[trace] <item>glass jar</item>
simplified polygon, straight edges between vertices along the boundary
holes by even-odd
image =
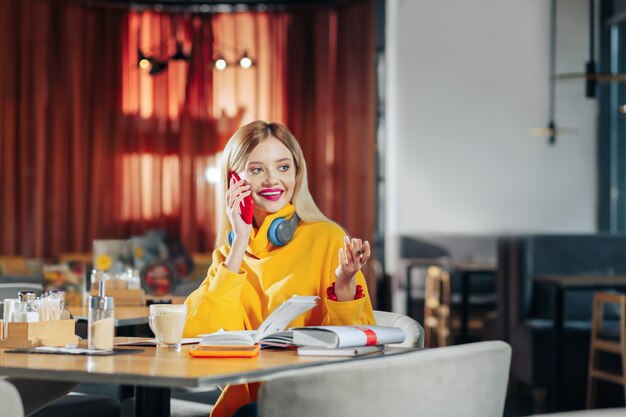
[[[115,331],[114,308],[114,301],[113,297],[101,296],[90,296],[88,304],[89,308],[88,321],[88,349],[113,350],[113,342]]]

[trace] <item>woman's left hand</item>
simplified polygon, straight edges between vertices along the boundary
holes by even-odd
[[[347,236],[344,237],[344,248],[339,248],[339,265],[335,271],[335,276],[336,280],[335,287],[335,292],[338,301],[346,301],[354,299],[356,292],[356,274],[367,262],[371,254],[369,242],[355,238],[351,239]]]

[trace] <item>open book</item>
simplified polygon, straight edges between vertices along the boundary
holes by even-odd
[[[302,314],[316,306],[319,297],[315,296],[300,296],[294,295],[273,311],[261,324],[257,330],[226,331],[222,330],[209,334],[201,335],[200,345],[228,345],[232,346],[243,345],[252,345],[258,343],[262,345],[284,347],[293,345],[292,336],[291,332],[285,330],[292,321]]]
[[[381,345],[404,342],[406,336],[405,332],[401,328],[386,326],[355,325],[353,326],[317,326],[293,328],[293,343],[298,346],[321,347],[330,349],[352,347]]]

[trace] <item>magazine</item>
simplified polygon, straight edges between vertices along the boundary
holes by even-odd
[[[287,347],[293,345],[292,336],[291,332],[285,330],[292,321],[302,314],[316,306],[319,297],[315,296],[302,296],[294,295],[273,311],[261,324],[257,330],[226,331],[221,329],[216,332],[208,334],[200,335],[201,339],[200,345],[230,345],[228,346],[252,345],[259,343],[265,346]]]
[[[353,326],[317,326],[293,328],[293,343],[298,346],[305,346],[331,348],[337,348],[382,345],[405,342],[406,334],[401,328],[386,326],[355,325]]]

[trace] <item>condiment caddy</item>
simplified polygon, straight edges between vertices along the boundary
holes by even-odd
[[[8,322],[8,338],[0,340],[0,347],[11,348],[29,348],[41,346],[57,346],[74,345],[78,343],[78,336],[74,335],[75,329],[75,321],[71,319],[40,322]]]
[[[64,318],[70,315],[64,308],[64,295],[62,291],[53,291],[43,294],[41,298],[37,299],[33,291],[23,291],[18,294],[18,299],[4,299],[4,318],[0,325],[0,347],[21,348],[29,348],[41,346],[64,346],[78,343],[78,338],[75,334],[75,320]]]

